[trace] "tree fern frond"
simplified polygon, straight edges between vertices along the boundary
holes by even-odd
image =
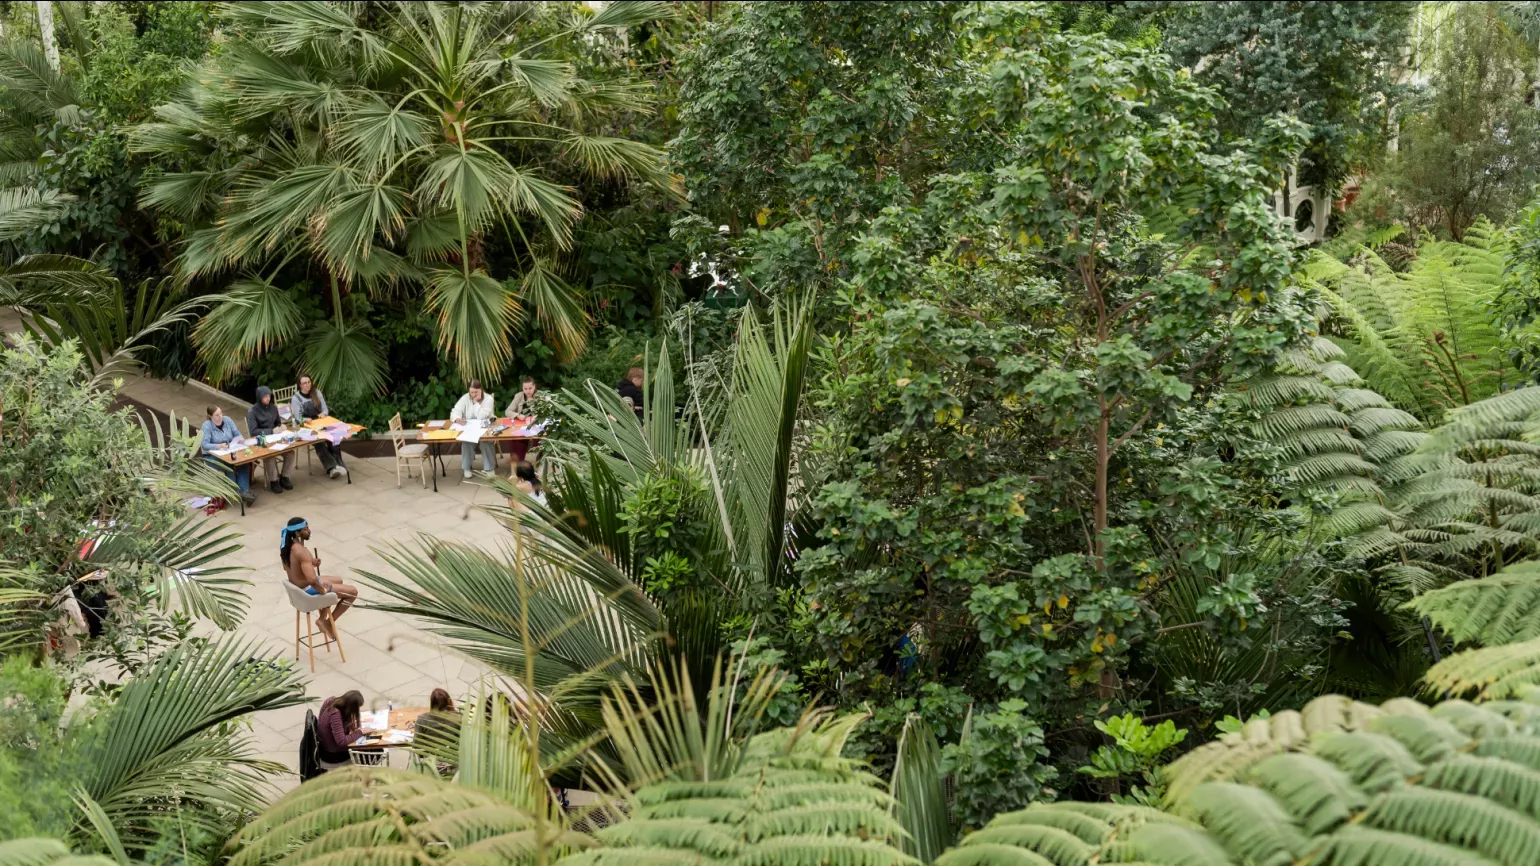
[[[1312,743],[1312,752],[1317,756],[1329,761],[1348,775],[1359,788],[1374,793],[1403,782],[1423,771],[1424,767],[1402,743],[1390,737],[1362,732],[1344,732],[1325,734]]]
[[[1515,643],[1540,638],[1540,563],[1520,563],[1490,577],[1459,582],[1418,597],[1405,606],[1426,617],[1458,643],[1475,642],[1485,646]]]
[[[1480,852],[1498,862],[1520,863],[1540,850],[1540,824],[1505,806],[1482,797],[1454,791],[1417,786],[1405,786],[1387,792],[1370,805],[1365,814],[1365,825],[1395,832],[1413,834],[1422,838]]]
[[[1481,866],[1490,862],[1459,848],[1407,835],[1354,825],[1342,828],[1325,839],[1318,855],[1322,862],[1349,864],[1356,866]]]
[[[1428,690],[1455,695],[1474,695],[1483,700],[1511,698],[1524,694],[1526,690],[1540,684],[1540,639],[1484,648],[1454,654],[1431,667],[1423,677]]]
[[[969,835],[966,844],[971,847],[981,845],[1008,846],[1033,852],[1060,866],[1069,866],[1073,864],[1087,864],[1097,848],[1067,831],[1049,826],[1033,824],[992,824]]]
[[[1494,801],[1525,814],[1532,819],[1540,819],[1540,772],[1513,762],[1497,758],[1462,754],[1453,756],[1428,768],[1420,784],[1436,789],[1460,792]]]
[[[1292,862],[1300,858],[1306,850],[1308,840],[1280,803],[1266,792],[1252,786],[1223,782],[1209,782],[1197,787],[1179,803],[1181,813],[1198,821],[1223,844],[1227,851],[1245,862],[1259,863]],[[1288,756],[1279,756],[1275,761]]]

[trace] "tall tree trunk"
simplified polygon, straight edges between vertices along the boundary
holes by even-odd
[[[56,73],[59,69],[60,63],[58,45],[55,33],[53,12],[51,0],[37,0],[37,17],[45,56],[50,66]]]

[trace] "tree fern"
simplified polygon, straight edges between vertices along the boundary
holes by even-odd
[[[1508,363],[1500,329],[1493,318],[1493,305],[1501,289],[1507,241],[1489,222],[1481,221],[1460,243],[1423,239],[1408,267],[1399,273],[1365,245],[1333,249],[1340,258],[1318,251],[1303,270],[1318,286],[1331,311],[1326,330],[1347,349],[1347,362],[1377,390],[1429,423],[1437,423],[1447,410],[1479,401],[1517,383],[1516,373]]]
[[[1458,582],[1415,599],[1407,607],[1428,618],[1453,640],[1460,643],[1474,642],[1487,646],[1515,643],[1540,638],[1540,562],[1523,562],[1491,577]]]
[[[1517,701],[1479,706],[1451,700],[1432,708],[1402,698],[1374,706],[1332,696],[1315,700],[1301,712],[1258,721],[1186,755],[1167,769],[1172,780],[1164,813],[1098,804],[1099,814],[1063,813],[1088,804],[1036,805],[1023,812],[1000,816],[937,860],[938,866],[1048,862],[1054,866],[1118,862],[1157,864],[1386,864],[1530,864],[1540,846],[1540,714],[1540,704]],[[1058,834],[1008,832],[1018,822],[1055,828]]]

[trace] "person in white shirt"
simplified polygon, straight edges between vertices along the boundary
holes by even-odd
[[[483,427],[489,427],[496,418],[496,413],[493,395],[485,393],[479,380],[471,380],[468,384],[468,393],[461,397],[451,412],[451,422],[463,424],[469,421],[480,421]],[[483,470],[492,473],[496,468],[494,445],[490,440],[481,440],[479,444],[483,460]],[[463,476],[467,479],[472,478],[472,467],[475,448],[471,442],[461,442]]]

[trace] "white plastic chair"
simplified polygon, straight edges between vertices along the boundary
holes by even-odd
[[[349,755],[352,765],[356,766],[389,767],[388,753],[385,749],[373,750],[350,749]]]
[[[407,468],[407,477],[410,478],[410,463],[415,460],[419,463],[420,479],[423,487],[427,488],[427,473],[432,470],[428,465],[429,456],[427,444],[419,442],[407,444],[399,411],[390,419],[390,437],[394,448],[398,481],[397,487],[401,488],[401,470],[404,463]]]
[[[289,602],[296,612],[296,636],[295,643],[296,659],[300,658],[299,647],[303,643],[309,651],[310,670],[315,673],[313,638],[315,634],[322,634],[325,648],[329,653],[332,640],[325,631],[315,629],[312,622],[312,613],[328,610],[340,601],[336,593],[327,593],[320,595],[312,595],[285,579],[283,583]],[[341,644],[339,631],[336,643],[342,663],[347,662]],[[301,638],[300,621],[301,612],[305,620],[305,635]]]

